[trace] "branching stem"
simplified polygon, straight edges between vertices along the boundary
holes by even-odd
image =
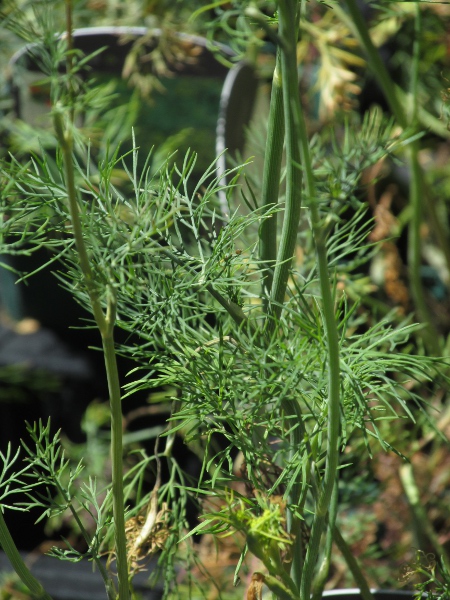
[[[112,469],[113,505],[115,544],[120,600],[127,600],[130,596],[128,578],[125,526],[125,515],[123,485],[123,466],[121,394],[113,334],[116,316],[116,304],[114,291],[111,286],[107,291],[107,305],[106,316],[103,310],[94,274],[92,270],[84,239],[80,217],[75,183],[73,153],[73,143],[70,129],[65,131],[63,113],[56,108],[54,114],[54,125],[63,156],[70,216],[81,270],[89,297],[94,318],[101,335],[110,398],[111,416],[111,447]]]

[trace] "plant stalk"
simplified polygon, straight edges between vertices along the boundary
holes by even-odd
[[[333,530],[333,539],[340,551],[345,561],[351,572],[356,584],[360,591],[361,597],[365,600],[374,600],[374,597],[351,550],[342,536],[339,529],[335,526]]]
[[[353,577],[356,584],[360,591],[363,600],[374,600],[373,595],[358,563],[336,524],[335,523],[333,530],[333,540],[339,549]],[[311,476],[311,489],[314,499],[318,498],[319,489],[318,482],[318,478],[316,472],[312,469]],[[309,442],[307,442],[308,450],[311,456],[314,456],[312,448],[310,446]]]
[[[422,332],[425,343],[429,350],[436,355],[440,354],[439,334],[433,324],[432,318],[426,302],[421,277],[421,237],[420,233],[423,215],[422,207],[424,194],[423,187],[423,175],[419,161],[419,141],[413,141],[410,147],[409,153],[411,176],[409,195],[409,204],[413,211],[409,228],[408,247],[408,263],[410,274],[410,281],[411,289],[418,315],[425,326]],[[415,24],[411,81],[411,96],[413,100],[411,122],[413,129],[418,129],[418,93],[420,50],[421,24],[421,16],[420,5],[416,3],[415,12]]]
[[[297,481],[292,486],[289,496],[288,503],[296,508],[294,510],[288,509],[286,514],[287,530],[293,539],[292,552],[291,570],[290,574],[292,579],[296,583],[298,588],[302,577],[305,554],[305,545],[303,539],[303,527],[304,523],[295,513],[302,513],[306,496],[302,491],[306,486],[302,485],[299,474]],[[294,416],[299,426],[292,428],[290,436],[291,437],[290,444],[291,448],[290,455],[290,459],[295,455],[305,439],[305,432],[302,413],[299,405],[297,401],[284,401],[283,406],[287,415]]]
[[[332,293],[332,288],[328,271],[328,264],[326,244],[326,228],[322,225],[306,127],[302,112],[300,111],[297,130],[300,142],[302,163],[305,177],[306,197],[314,239],[318,273],[322,302],[322,309],[326,339],[328,375],[328,403],[326,460],[324,476],[315,509],[315,515],[303,571],[300,596],[305,599],[310,597],[312,579],[318,555],[321,538],[327,524],[329,528],[334,529],[334,515],[328,514],[334,488],[337,482],[339,458],[340,410],[340,357],[339,338]]]
[[[112,470],[112,489],[115,543],[119,588],[119,600],[128,599],[130,595],[128,576],[125,524],[125,513],[123,483],[123,430],[120,383],[118,373],[113,331],[115,320],[115,300],[111,293],[108,304],[107,322],[109,326],[109,333],[102,336],[102,340],[110,401],[111,413],[111,448]]]
[[[125,516],[122,463],[122,423],[121,396],[113,334],[116,312],[114,293],[112,289],[107,289],[107,314],[104,314],[83,236],[75,183],[73,156],[73,143],[70,129],[65,132],[62,112],[56,108],[54,115],[54,126],[62,152],[65,172],[69,209],[75,242],[80,262],[80,266],[89,297],[94,318],[101,335],[102,341],[110,399],[111,415],[111,447],[112,469],[113,507],[115,545],[120,600],[126,600],[130,597],[126,549]]]
[[[74,123],[75,109],[74,105],[75,99],[75,91],[73,81],[71,74],[73,71],[73,54],[74,50],[73,35],[73,0],[65,0],[66,18],[67,53],[66,56],[66,72],[68,76],[68,80],[69,112],[71,125]]]
[[[331,563],[331,558],[332,546],[334,538],[334,533],[335,527],[328,527],[325,543],[324,554],[322,562],[316,578],[314,582],[314,586],[312,600],[321,600],[323,591],[327,580]],[[338,488],[336,484],[332,494],[328,519],[334,523],[336,519],[338,504]]]
[[[262,189],[262,206],[268,209],[279,202],[279,191],[284,138],[283,94],[281,72],[282,50],[278,49],[275,68],[273,76],[264,165]],[[263,287],[262,292],[264,313],[267,314],[270,294],[272,288],[274,268],[276,263],[277,245],[277,213],[275,212],[268,218],[263,220],[260,230],[259,255],[265,269],[262,275]]]
[[[45,590],[40,582],[33,576],[20,554],[15,544],[4,519],[3,513],[0,506],[0,542],[2,548],[12,565],[15,571],[21,580],[27,587],[30,591],[32,597],[36,600],[52,600],[52,598]]]
[[[449,556],[441,542],[432,525],[425,509],[421,502],[418,488],[415,479],[413,469],[411,464],[405,464],[400,467],[399,473],[401,482],[415,521],[417,525],[424,533],[433,546],[436,552],[443,562],[448,571],[450,569],[450,560]]]
[[[286,196],[284,218],[274,275],[270,302],[268,327],[270,331],[281,313],[286,291],[287,283],[297,237],[301,208],[302,173],[300,165],[301,157],[298,134],[301,115],[296,54],[297,34],[296,10],[297,2],[293,0],[279,0],[279,33],[283,44],[281,48],[280,57],[286,143]]]
[[[325,471],[316,506],[314,521],[301,579],[293,572],[294,581],[299,589],[301,598],[309,598],[313,574],[317,560],[321,538],[327,524],[328,510],[337,478],[339,459],[340,401],[340,373],[339,340],[328,268],[325,233],[322,226],[307,133],[299,96],[296,54],[295,50],[297,41],[296,12],[297,3],[293,0],[279,0],[280,35],[284,43],[281,62],[282,68],[284,107],[286,130],[286,155],[287,163],[286,204],[285,217],[273,285],[271,311],[276,320],[280,315],[286,289],[290,265],[296,241],[300,215],[302,174],[300,167],[300,163],[304,171],[307,203],[309,207],[316,252],[320,288],[323,305],[323,314],[327,348],[327,358],[329,378],[328,385],[328,428]],[[330,528],[334,529],[334,522],[328,518]]]

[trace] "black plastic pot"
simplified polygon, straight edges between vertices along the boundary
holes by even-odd
[[[41,554],[35,558],[30,554],[23,557],[31,567],[31,572],[42,584],[49,595],[55,600],[105,600],[106,596],[105,587],[98,571],[94,571],[92,563],[86,560],[78,563],[64,562]],[[163,593],[163,589],[160,584],[151,589],[147,583],[152,569],[151,563],[145,571],[138,573],[134,578],[133,582],[135,591],[142,600],[161,600]],[[0,579],[3,579],[4,575],[12,572],[12,568],[5,554],[0,552]]]

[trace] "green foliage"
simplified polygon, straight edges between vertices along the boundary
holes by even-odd
[[[99,466],[82,459],[71,461],[48,423],[27,426],[31,442],[23,441],[26,464],[13,473],[19,455],[8,449],[0,478],[1,508],[27,509],[10,502],[16,488],[28,493],[28,507],[39,506],[42,519],[69,514],[87,544],[85,553],[71,545],[51,552],[60,559],[78,561],[85,555],[97,562],[109,599],[130,597],[132,575],[157,553],[169,595],[175,585],[175,566],[179,559],[188,572],[199,563],[193,539],[197,533],[222,538],[239,531],[243,542],[235,580],[247,552],[259,560],[266,572],[255,571],[254,590],[263,581],[277,597],[293,600],[320,594],[330,566],[332,541],[336,540],[366,600],[371,594],[336,525],[339,478],[348,467],[347,456],[355,439],[370,457],[378,448],[405,454],[386,433],[385,421],[432,422],[424,395],[441,381],[448,386],[448,361],[416,352],[413,343],[422,327],[391,313],[380,319],[365,308],[366,297],[358,297],[362,268],[378,249],[368,236],[373,225],[362,197],[364,172],[384,159],[402,160],[405,152],[416,156],[422,136],[414,118],[398,117],[393,82],[383,79],[394,99],[393,117],[386,117],[375,107],[361,120],[354,115],[321,130],[310,142],[307,115],[299,99],[296,55],[299,18],[310,33],[308,10],[295,0],[280,0],[276,8],[266,3],[220,2],[199,8],[194,17],[213,10],[208,33],[230,36],[240,54],[251,54],[265,35],[280,45],[274,87],[282,82],[271,119],[282,115],[287,128],[273,127],[267,143],[276,145],[276,155],[265,161],[261,190],[256,177],[248,187],[245,176],[250,162],[244,160],[219,177],[216,172],[217,157],[205,161],[185,144],[193,136],[182,122],[164,132],[155,149],[141,148],[134,134],[123,140],[124,130],[143,117],[133,92],[127,105],[113,106],[114,124],[104,132],[99,114],[116,100],[114,86],[88,88],[77,77],[86,60],[52,35],[48,20],[43,38],[51,42],[41,58],[49,85],[55,134],[28,158],[11,156],[2,160],[0,168],[0,254],[29,254],[44,247],[58,279],[89,314],[89,324],[100,331],[110,393],[111,482],[98,479]],[[172,405],[165,425],[150,432],[158,437],[153,456],[135,445],[137,438],[123,434],[121,401],[138,390],[170,390],[159,400]],[[172,449],[178,435],[202,462],[198,479],[183,472]],[[126,385],[118,380],[116,357],[119,352],[132,357],[135,367]],[[105,551],[117,564],[119,591],[98,558]],[[268,229],[275,242],[276,257],[263,256],[259,247]],[[188,532],[187,505],[194,501],[200,512],[200,524]],[[116,327],[134,336],[118,348],[113,340]],[[219,193],[226,192],[230,216],[226,221],[220,210]],[[93,418],[86,426],[90,444],[100,429]],[[201,85],[198,122],[209,98]],[[86,114],[86,130],[77,128],[77,115]],[[303,257],[291,265],[293,252],[302,247]],[[22,12],[14,22],[16,32],[23,30]],[[414,180],[420,186],[420,166],[414,162]],[[281,170],[283,141],[286,147],[286,170]],[[67,73],[59,77],[61,58],[66,61]],[[375,48],[361,35],[373,60]],[[153,489],[143,492],[149,475]],[[361,27],[348,4],[355,28]],[[265,279],[273,266],[273,284]],[[285,179],[285,194],[279,192],[281,179]],[[282,221],[280,234],[275,215]]]

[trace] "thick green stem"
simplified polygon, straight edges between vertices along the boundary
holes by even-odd
[[[339,528],[335,524],[333,528],[333,540],[339,549],[345,561],[351,572],[355,582],[360,591],[363,600],[374,600],[373,595],[363,574],[360,567],[351,550],[340,532]],[[318,477],[316,471],[312,469],[311,474],[311,491],[314,499],[317,500],[319,493],[319,488]],[[316,455],[307,440],[308,453],[312,456]]]
[[[340,407],[340,357],[339,338],[331,286],[328,270],[328,263],[326,245],[326,232],[321,220],[315,181],[305,123],[301,112],[297,130],[300,140],[302,164],[305,178],[306,200],[310,213],[310,217],[314,238],[322,305],[327,352],[328,380],[328,402],[326,462],[322,485],[317,502],[309,546],[305,561],[301,586],[301,598],[309,598],[314,570],[317,560],[321,538],[327,524],[327,516],[337,478],[339,459]],[[328,519],[328,526],[334,529],[334,522],[331,514]]]
[[[74,174],[73,145],[70,129],[65,132],[63,115],[57,108],[54,113],[54,121],[55,129],[62,152],[64,164],[69,208],[74,238],[80,263],[80,267],[89,297],[94,318],[101,335],[109,390],[111,411],[111,445],[112,469],[113,506],[115,545],[120,600],[127,600],[130,596],[127,565],[123,486],[122,439],[122,423],[121,396],[113,334],[116,315],[115,297],[113,289],[107,290],[108,301],[106,316],[104,313],[84,240],[78,205]]]
[[[262,206],[268,208],[277,204],[279,200],[279,189],[284,139],[284,126],[283,97],[281,73],[281,49],[277,53],[277,59],[273,77],[265,155],[262,190]],[[263,300],[264,312],[267,313],[268,307],[268,298],[271,292],[273,280],[273,272],[276,261],[277,245],[277,215],[275,211],[271,216],[263,221],[260,231],[259,255],[264,267],[263,279]]]
[[[297,2],[290,0],[279,0],[279,33],[283,43],[281,50],[281,71],[286,141],[286,197],[284,218],[273,281],[270,307],[269,312],[276,322],[280,315],[285,296],[288,278],[296,242],[300,217],[301,205],[302,175],[300,164],[301,158],[298,134],[301,117],[301,108],[298,85],[298,78],[296,54],[297,35],[296,16],[296,10]],[[274,324],[271,318],[269,329],[273,328]]]
[[[300,588],[300,598],[309,598],[312,579],[318,555],[321,538],[327,523],[328,511],[337,477],[339,458],[340,402],[340,373],[339,340],[329,277],[325,235],[323,231],[319,210],[314,176],[309,148],[309,143],[298,91],[298,79],[295,47],[297,39],[296,20],[296,12],[297,2],[290,0],[279,0],[280,36],[283,42],[281,63],[286,134],[286,158],[287,162],[286,185],[286,207],[282,233],[273,283],[271,312],[275,319],[280,315],[286,289],[290,265],[294,251],[300,215],[302,174],[300,164],[302,165],[305,178],[307,202],[309,206],[315,244],[326,337],[329,380],[328,405],[328,428],[325,473],[316,506],[315,517],[301,580],[295,582]],[[329,527],[334,528],[334,522],[329,522]]]
[[[321,538],[327,523],[327,514],[336,480],[339,462],[340,401],[340,373],[339,340],[329,277],[325,240],[321,230],[319,212],[315,196],[309,196],[309,202],[313,229],[315,236],[316,252],[321,293],[327,346],[328,386],[328,423],[326,457],[326,464],[322,485],[316,505],[314,521],[304,567],[304,575],[302,581],[301,598],[309,598],[313,574],[318,555]],[[334,528],[334,523],[329,520],[328,526]]]
[[[281,582],[275,577],[268,574],[263,575],[264,582],[278,600],[298,600],[295,592],[288,586],[283,582]]]
[[[323,591],[327,580],[331,563],[331,558],[332,546],[334,538],[334,527],[328,527],[325,545],[323,560],[315,580],[312,600],[321,600]],[[332,494],[329,512],[329,520],[334,523],[336,519],[338,503],[338,488],[336,484]]]
[[[0,543],[2,548],[22,582],[26,585],[30,592],[33,599],[38,600],[52,600],[52,597],[46,592],[41,584],[32,574],[23,560],[13,540],[5,521],[1,508],[0,509]]]

